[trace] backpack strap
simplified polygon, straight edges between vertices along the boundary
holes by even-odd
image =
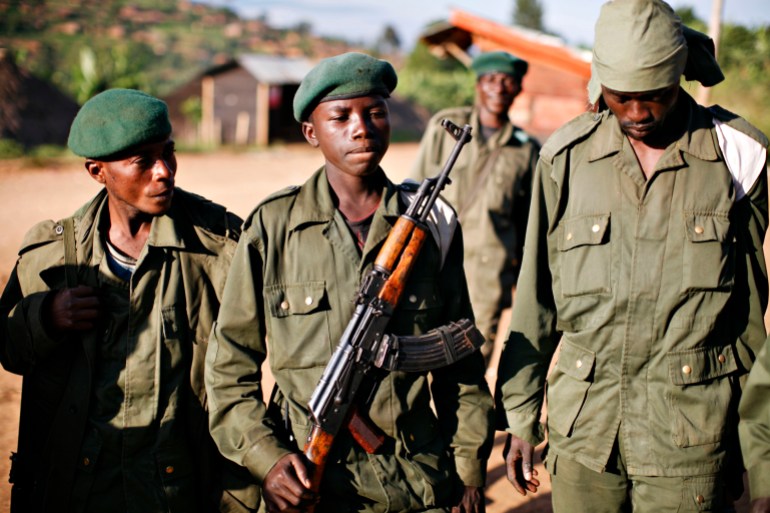
[[[71,216],[62,221],[63,232],[65,275],[65,283],[67,288],[72,288],[76,286],[78,281],[77,276],[77,253],[74,220]]]

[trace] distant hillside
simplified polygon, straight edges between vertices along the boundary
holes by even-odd
[[[230,9],[182,0],[14,0],[0,3],[0,46],[14,54],[17,64],[40,78],[49,80],[81,103],[94,94],[108,87],[137,87],[159,95],[166,94],[204,69],[224,62],[232,56],[249,52],[294,56],[323,57],[354,49],[354,45],[343,40],[317,37],[310,33],[310,27],[302,25],[292,29],[275,29],[261,19],[243,20]]]

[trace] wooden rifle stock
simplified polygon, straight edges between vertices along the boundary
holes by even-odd
[[[392,273],[384,285],[378,297],[395,309],[402,294],[410,273],[420,252],[426,236],[426,230],[417,226],[413,220],[401,216],[394,226],[376,260],[375,264]],[[393,254],[398,260],[398,266],[393,270]],[[395,243],[389,245],[392,235]]]

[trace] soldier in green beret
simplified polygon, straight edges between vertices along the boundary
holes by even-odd
[[[23,376],[18,448],[12,459],[12,511],[24,513],[71,512],[175,512],[256,511],[260,495],[245,469],[220,456],[208,432],[203,368],[206,346],[242,221],[221,206],[175,187],[177,165],[166,103],[137,90],[111,89],[93,97],[83,105],[72,124],[68,145],[73,152],[85,158],[86,172],[104,188],[70,218],[40,223],[29,231],[19,252],[18,261],[0,300],[0,361],[5,369]]]
[[[210,340],[206,372],[211,432],[223,454],[248,468],[262,487],[267,511],[300,511],[313,504],[316,512],[413,512],[432,511],[483,512],[486,462],[491,448],[492,400],[484,378],[483,359],[478,351],[450,366],[430,372],[388,372],[367,402],[356,406],[386,438],[382,449],[369,455],[344,428],[335,439],[317,496],[309,491],[308,464],[301,452],[310,431],[308,402],[355,309],[353,299],[396,220],[405,211],[411,187],[393,184],[379,165],[389,146],[390,122],[387,99],[397,83],[396,74],[390,63],[359,53],[348,53],[322,60],[303,80],[294,98],[294,114],[308,143],[322,152],[325,162],[303,185],[282,190],[262,202],[246,220],[224,292],[223,304]],[[388,331],[397,335],[421,334],[439,326],[472,315],[462,264],[462,241],[460,230],[446,233],[441,245],[432,238],[425,244],[404,292],[404,298],[388,324]],[[263,363],[269,363],[276,385],[265,404],[260,376]],[[440,207],[449,220],[454,212],[443,202]]]
[[[470,124],[473,129],[473,139],[459,157],[452,173],[452,184],[443,191],[443,195],[456,209],[465,234],[464,259],[470,294],[477,325],[488,341],[481,349],[489,365],[502,311],[511,306],[513,292],[518,276],[531,194],[531,181],[539,150],[539,142],[509,120],[510,108],[522,89],[522,81],[529,63],[506,52],[497,51],[479,54],[473,61],[471,67],[476,76],[475,105],[442,110],[431,119],[422,140],[411,176],[418,180],[437,174],[451,151],[455,140],[440,127],[440,120],[446,118],[459,125]]]
[[[769,290],[762,244],[767,226],[767,138],[743,119],[718,106],[700,107],[679,84],[683,76],[709,87],[723,80],[710,38],[683,25],[670,6],[661,0],[616,0],[604,3],[596,27],[589,98],[597,109],[579,116],[554,133],[543,146],[536,169],[523,264],[508,338],[501,358],[496,388],[498,427],[509,433],[506,461],[509,479],[521,494],[536,491],[540,483],[532,466],[533,447],[547,436],[546,467],[551,475],[554,512],[594,512],[733,511],[733,500],[742,494],[742,463],[738,440],[738,406],[747,373],[765,340],[764,314]],[[539,422],[544,399],[547,405],[545,432]],[[549,375],[549,365],[558,348],[558,356]],[[750,466],[759,461],[746,457]]]

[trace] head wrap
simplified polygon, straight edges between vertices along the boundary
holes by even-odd
[[[166,103],[159,99],[137,90],[127,89],[111,89],[98,94],[87,101],[78,112],[71,126],[68,141],[68,147],[79,156],[98,159],[118,154],[142,144],[164,140],[171,134],[172,128],[170,122]]]
[[[490,73],[498,72],[507,74],[513,76],[519,83],[527,72],[528,68],[528,62],[507,52],[501,51],[496,51],[479,54],[471,63],[471,69],[475,72],[477,77]]]
[[[306,121],[319,102],[373,95],[380,95],[387,98],[397,84],[397,75],[391,64],[362,53],[350,52],[321,60],[303,79],[294,97],[293,104],[294,117],[299,122]]]
[[[715,85],[724,79],[716,61],[713,41],[707,36],[682,25],[681,21],[670,6],[661,0],[611,0],[603,5],[595,27],[595,36],[592,65],[592,76],[588,85],[589,101],[593,104],[599,100],[602,85],[619,92],[640,92],[661,89],[678,83],[683,73],[688,80],[696,80],[707,86]]]

